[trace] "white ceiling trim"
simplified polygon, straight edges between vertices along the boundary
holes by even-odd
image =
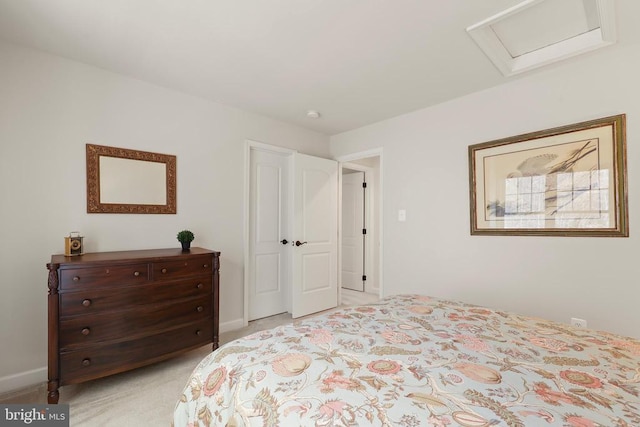
[[[584,33],[516,57],[512,56],[493,30],[491,26],[495,23],[506,19],[544,1],[554,1],[552,0],[528,0],[467,28],[468,33],[494,64],[506,77],[520,73],[613,44],[617,41],[614,0],[595,0],[599,19],[600,27]]]

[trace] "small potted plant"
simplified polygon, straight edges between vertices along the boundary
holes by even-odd
[[[194,233],[188,230],[183,230],[177,233],[177,240],[181,243],[183,252],[184,251],[189,251],[191,242],[195,239]]]

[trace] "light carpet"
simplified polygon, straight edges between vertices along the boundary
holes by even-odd
[[[109,426],[119,427],[136,426],[170,426],[172,418],[173,410],[191,373],[200,360],[212,350],[211,344],[169,360],[120,374],[79,384],[65,386],[60,388],[60,403],[68,403],[70,407],[70,425],[80,427]],[[219,341],[223,344],[254,332],[293,322],[290,314],[283,314],[251,322],[248,327],[222,334]],[[0,396],[0,403],[46,404],[46,384],[10,395]]]
[[[207,345],[169,360],[123,373],[83,383],[61,387],[59,403],[68,403],[70,407],[70,427],[87,427],[170,426],[174,408],[191,373],[201,359],[212,351],[211,345]],[[221,334],[220,345],[255,332],[294,322],[289,313],[278,315],[250,322],[247,327]],[[0,396],[0,403],[47,404],[46,383],[23,391]],[[342,290],[342,306],[374,302],[378,296],[354,291]],[[321,313],[296,319],[297,322]]]

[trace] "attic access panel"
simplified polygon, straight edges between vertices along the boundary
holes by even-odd
[[[612,44],[616,42],[615,11],[613,0],[528,0],[467,28],[468,33],[499,70],[506,76],[520,73]]]

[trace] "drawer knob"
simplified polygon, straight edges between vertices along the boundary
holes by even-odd
[[[203,284],[201,283],[200,282],[197,286],[197,289],[201,289],[203,288]]]
[[[92,361],[88,358],[87,358],[83,360],[82,361],[82,365],[86,367],[86,366],[90,366],[91,362]]]
[[[203,334],[202,333],[201,330],[196,330],[195,334],[199,336]]]
[[[91,306],[92,302],[90,299],[85,299],[82,301],[82,305],[85,307],[87,307]]]
[[[204,264],[203,267],[203,268],[207,268],[210,266],[208,264]]]
[[[198,312],[202,312],[204,308],[202,307],[204,306],[198,306],[197,309]]]
[[[83,328],[81,332],[82,334],[86,336],[90,334],[90,328]]]
[[[73,282],[74,281],[76,282],[80,280],[80,277],[78,276],[74,276],[73,278]]]
[[[167,273],[167,269],[165,268],[164,268],[160,271],[164,274],[165,273]]]
[[[139,271],[135,271],[134,274],[135,278],[136,277],[140,276],[140,272]]]

